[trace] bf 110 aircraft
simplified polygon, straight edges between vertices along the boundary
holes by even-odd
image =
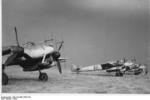
[[[114,61],[110,61],[104,64],[100,64],[83,67],[80,67],[73,64],[71,69],[73,73],[74,72],[78,72],[77,73],[81,72],[90,71],[95,71],[104,70],[109,73],[114,72],[115,72],[115,75],[118,76],[122,76],[126,73],[131,73],[135,75],[137,75],[143,72],[145,76],[148,72],[148,70],[146,65],[142,64],[136,64],[135,61],[131,60],[122,59],[120,60]]]
[[[136,63],[136,59],[134,58],[135,59],[127,60],[129,59],[118,60],[113,64],[116,65],[112,68],[107,69],[106,72],[110,73],[111,72],[116,72],[114,71],[118,70],[120,74],[117,75],[119,76],[123,76],[123,74],[131,74],[138,75],[142,73],[145,75],[149,74],[148,73],[148,67],[144,64],[138,64]]]
[[[39,71],[39,80],[42,81],[47,81],[48,79],[48,75],[45,73],[41,72],[41,70],[50,68],[54,66],[55,65],[57,65],[60,75],[62,72],[60,61],[61,60],[66,60],[64,59],[60,59],[60,52],[59,52],[62,47],[63,43],[64,43],[63,41],[61,42],[59,47],[56,51],[52,45],[44,44],[39,44],[31,43],[26,43],[27,45],[30,44],[30,46],[20,46],[18,39],[18,36],[16,26],[14,29],[16,37],[17,45],[18,46],[14,46],[6,47],[2,48],[2,53],[3,57],[5,55],[11,54],[10,55],[7,59],[3,65],[2,63],[2,85],[7,85],[8,83],[9,78],[8,77],[4,70],[6,66],[16,65],[20,65],[23,69],[23,71]]]

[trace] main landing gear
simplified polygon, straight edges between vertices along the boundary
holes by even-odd
[[[42,73],[39,69],[39,80],[42,81],[47,81],[48,79],[48,75],[46,73]]]
[[[9,79],[6,73],[4,72],[2,72],[2,85],[7,85],[9,80]]]
[[[9,80],[9,79],[7,75],[4,71],[5,67],[6,66],[2,65],[2,85],[7,85]]]
[[[123,76],[123,73],[119,70],[116,71],[116,76],[121,76],[119,77]]]

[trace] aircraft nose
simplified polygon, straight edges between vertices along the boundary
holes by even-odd
[[[52,55],[55,60],[56,60],[60,57],[60,53],[56,51],[56,53],[55,51]]]

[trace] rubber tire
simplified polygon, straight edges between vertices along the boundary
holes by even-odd
[[[9,80],[9,79],[6,73],[3,72],[2,75],[2,85],[7,85]]]
[[[2,65],[2,69],[4,72],[5,67],[3,63]]]
[[[48,75],[45,73],[41,73],[39,76],[39,80],[42,81],[47,81],[48,79]]]

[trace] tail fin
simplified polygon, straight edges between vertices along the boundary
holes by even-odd
[[[72,64],[71,69],[72,72],[79,72],[80,68],[74,64]]]

